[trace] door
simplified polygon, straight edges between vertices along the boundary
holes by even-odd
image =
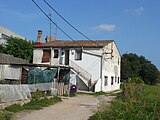
[[[65,50],[65,65],[69,65],[69,50]]]

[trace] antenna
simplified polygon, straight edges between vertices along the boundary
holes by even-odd
[[[50,13],[48,15],[50,24],[49,22],[49,24],[50,28],[49,26],[50,36],[50,41],[52,37],[52,22],[51,20],[53,18],[51,16],[53,15]],[[57,35],[57,23],[55,23],[54,27],[55,25],[54,30],[55,28],[54,32],[54,36],[53,37],[55,37],[56,39]]]
[[[50,19],[49,18],[50,24],[50,29],[49,27],[50,33],[50,40],[51,38],[52,34],[51,36],[52,32],[52,28],[51,17],[51,13],[48,14],[48,15]]]

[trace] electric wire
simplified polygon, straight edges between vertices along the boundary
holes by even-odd
[[[69,22],[60,14],[58,13],[60,12],[58,12],[45,0],[44,1],[55,13],[69,25],[76,31],[84,37],[89,40],[93,42],[99,46],[99,44],[95,41],[91,40],[91,39],[81,32]]]
[[[48,16],[38,4],[33,0],[32,1],[37,7],[37,9],[38,7],[40,11],[50,20],[53,24],[57,26],[58,29],[70,39],[74,41],[74,39],[68,35],[65,31],[61,30],[63,29],[61,28]]]

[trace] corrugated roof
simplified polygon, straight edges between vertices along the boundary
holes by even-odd
[[[88,40],[77,40],[73,41],[69,40],[55,40],[55,41],[42,44],[43,45],[35,45],[34,47],[38,48],[41,47],[39,48],[43,47],[41,48],[48,47],[58,47],[56,48],[63,47],[94,47],[99,48],[100,46],[100,48],[105,46],[114,41],[112,40],[96,40],[92,41]]]

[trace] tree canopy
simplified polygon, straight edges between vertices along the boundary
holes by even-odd
[[[32,60],[33,52],[33,42],[29,42],[25,40],[18,38],[10,37],[7,39],[7,43],[2,45],[0,45],[0,52],[3,53],[12,55],[16,57],[22,58],[30,61]]]
[[[141,77],[144,82],[148,84],[153,84],[157,83],[159,76],[158,78],[159,72],[155,65],[153,64],[143,56],[139,56],[135,54],[131,53],[127,54],[123,54],[122,56],[122,60],[121,69],[122,80],[129,80],[130,78],[137,77]]]

